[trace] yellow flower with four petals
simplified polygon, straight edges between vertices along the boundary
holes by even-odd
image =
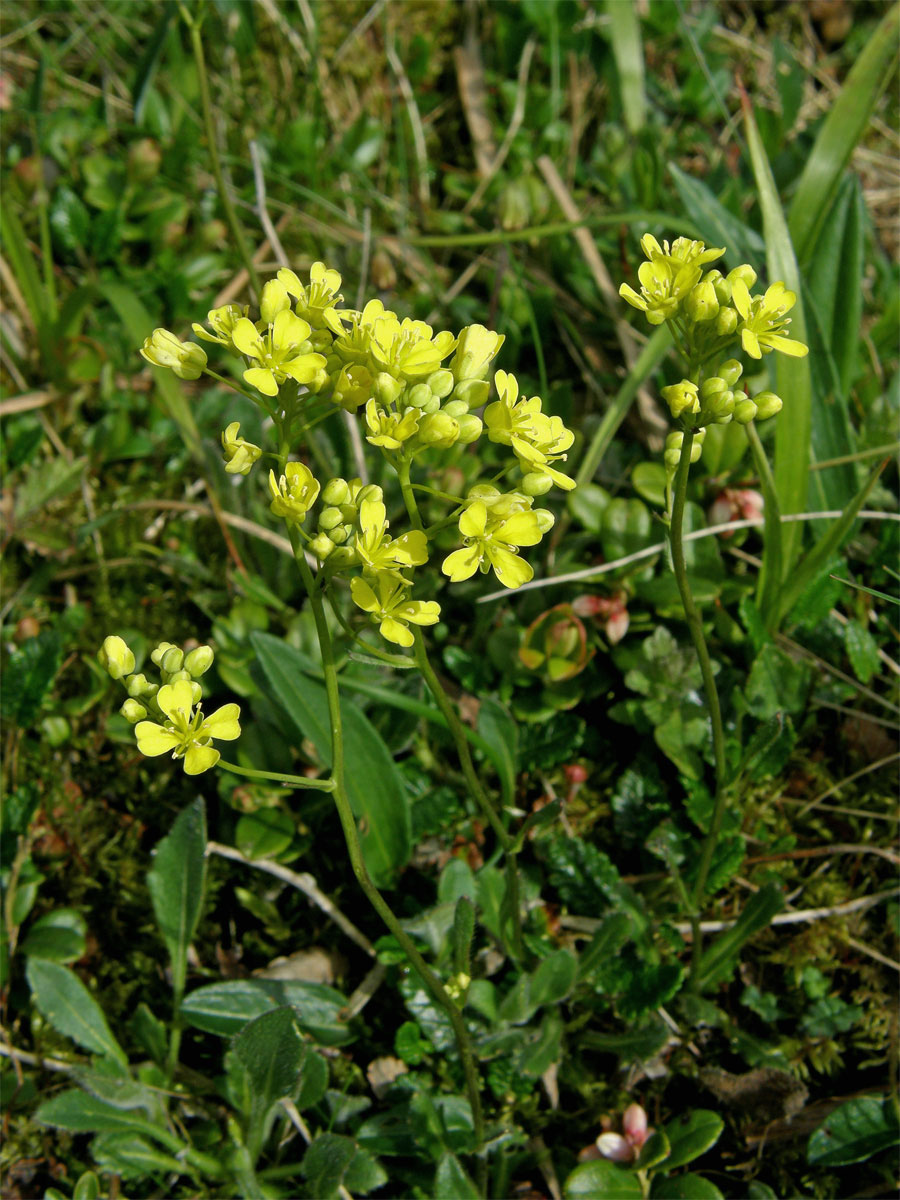
[[[185,773],[191,775],[202,773],[215,765],[220,757],[220,752],[209,744],[213,739],[230,741],[240,737],[240,707],[233,703],[225,705],[207,717],[203,717],[201,705],[194,706],[192,684],[185,679],[160,687],[155,698],[156,703],[167,720],[162,724],[151,721],[140,721],[135,727],[138,748],[143,755],[151,758],[171,751],[173,758],[182,759]]]

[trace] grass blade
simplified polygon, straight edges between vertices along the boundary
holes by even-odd
[[[842,173],[866,127],[872,110],[894,67],[900,20],[900,4],[895,4],[886,14],[851,70],[837,99],[819,133],[796,189],[789,214],[789,225],[799,261],[804,264],[813,257],[820,229],[834,198]]]
[[[777,423],[774,477],[781,513],[790,514],[804,511],[808,489],[808,473],[811,433],[812,389],[809,359],[777,354],[775,368],[775,391],[787,400]],[[799,297],[792,313],[791,338],[806,342],[806,322],[799,269],[770,166],[749,101],[745,94],[743,102],[748,147],[762,210],[764,238],[767,249],[767,265],[770,282],[781,280]],[[801,529],[792,524],[781,529],[781,556],[783,576],[789,576],[800,547]]]
[[[630,134],[635,134],[644,127],[646,120],[646,99],[644,85],[644,63],[638,12],[635,0],[607,0],[606,7],[613,53],[619,78],[621,102],[626,126]]]

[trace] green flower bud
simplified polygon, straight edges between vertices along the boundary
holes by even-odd
[[[328,535],[334,544],[338,546],[346,542],[352,531],[351,527],[341,524],[329,530]]]
[[[177,648],[173,643],[165,641],[159,643],[155,649],[151,653],[151,660],[155,665],[159,667],[165,654],[171,649]]]
[[[473,414],[469,413],[456,418],[459,428],[459,433],[457,438],[457,442],[464,445],[472,444],[480,438],[483,428],[483,423],[481,419]]]
[[[714,319],[717,315],[720,307],[714,286],[710,282],[703,281],[695,286],[685,299],[685,309],[689,317],[696,322],[704,322]]]
[[[145,707],[133,698],[129,698],[123,704],[119,710],[121,714],[129,723],[134,724],[147,717],[147,711]]]
[[[555,521],[555,517],[549,510],[539,509],[532,510],[537,520],[538,527],[542,535],[548,532],[553,526]]]
[[[748,290],[752,288],[756,282],[757,278],[757,273],[750,265],[745,263],[740,265],[731,271],[726,278],[728,283],[733,287],[734,283],[739,280],[745,284]]]
[[[331,506],[323,509],[320,513],[318,519],[318,524],[319,530],[329,533],[344,522],[344,515],[339,507]]]
[[[356,505],[359,506],[366,500],[383,501],[383,491],[381,487],[373,484],[369,484],[360,488],[357,494],[354,498]]]
[[[422,408],[423,413],[428,414],[432,414],[440,411],[441,405],[440,397],[439,397],[430,392],[429,398]]]
[[[353,547],[345,545],[335,547],[335,548],[328,557],[328,566],[330,570],[338,570],[342,568],[355,565],[358,560],[358,555]]]
[[[490,393],[490,382],[485,380],[471,379],[466,379],[457,383],[453,393],[453,397],[466,403],[469,410],[478,408],[485,403]]]
[[[748,398],[746,398],[736,403],[734,410],[734,420],[741,424],[747,424],[755,419],[757,411],[757,407],[754,401]]]
[[[718,369],[718,374],[723,380],[727,386],[733,388],[742,375],[743,368],[740,362],[735,359],[730,359],[723,363]]]
[[[734,333],[737,328],[738,322],[738,316],[735,310],[730,307],[721,307],[715,319],[715,329],[717,334],[722,337],[729,336]]]
[[[323,561],[328,558],[335,548],[335,542],[326,534],[322,533],[310,541],[308,548],[316,557]]]
[[[455,354],[450,364],[450,370],[457,382],[464,381],[474,382],[484,380],[488,373],[490,365],[506,338],[478,324],[465,327],[460,333]],[[485,391],[484,398],[489,394]]]
[[[351,490],[347,481],[339,476],[328,481],[321,493],[321,502],[327,506],[338,506],[346,504],[351,499]]]
[[[436,371],[431,374],[426,381],[426,383],[432,393],[442,399],[446,398],[453,390],[455,382],[452,371],[444,368]]]
[[[450,446],[457,440],[459,432],[459,424],[454,418],[441,411],[425,416],[419,426],[418,435],[420,440],[423,444],[432,446],[441,445]]]
[[[458,418],[468,413],[468,407],[463,400],[454,399],[443,405],[441,411],[447,415],[454,418]]]
[[[670,468],[677,468],[680,460],[680,450],[676,449],[666,449],[663,456],[665,465]]]
[[[375,377],[372,383],[372,393],[376,400],[386,407],[390,405],[396,401],[406,386],[404,381],[397,380],[391,375],[381,371]]]
[[[153,694],[150,689],[154,686],[149,684],[144,674],[130,674],[125,680],[125,686],[129,696],[137,699]]]
[[[406,401],[410,406],[421,409],[433,399],[434,394],[427,383],[419,383],[410,388],[407,394]]]
[[[523,477],[521,485],[521,489],[526,494],[534,497],[542,495],[549,491],[553,485],[553,480],[549,475],[538,472],[530,472]]]
[[[171,684],[182,680],[188,682],[192,682],[190,674],[185,668],[181,668],[176,671],[171,672],[161,671],[166,683]]]
[[[184,663],[184,654],[182,650],[172,645],[165,653],[158,664],[161,670],[171,675],[181,670]]]
[[[195,680],[203,675],[212,665],[214,660],[214,652],[211,647],[204,645],[197,647],[188,653],[184,660],[184,667]]]
[[[757,420],[765,420],[771,418],[781,411],[783,404],[781,398],[771,391],[765,391],[752,398],[757,407]]]
[[[725,279],[719,270],[713,269],[706,274],[705,281],[711,284],[715,291],[716,297],[720,305],[724,305],[729,303],[731,299],[731,286]]]
[[[104,641],[98,655],[98,659],[103,667],[113,679],[119,679],[132,673],[135,665],[134,654],[120,636],[108,636]]]
[[[705,407],[707,402],[711,400],[716,395],[727,390],[727,385],[724,379],[718,376],[713,376],[703,381],[699,388],[699,396]]]

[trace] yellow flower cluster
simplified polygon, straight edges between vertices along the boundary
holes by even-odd
[[[111,677],[122,682],[128,695],[119,712],[134,726],[139,751],[148,758],[170,752],[173,758],[182,760],[185,773],[193,776],[209,769],[219,761],[220,752],[209,744],[214,740],[236,740],[240,735],[238,704],[226,704],[207,717],[202,713],[202,688],[198,680],[212,665],[215,655],[209,646],[199,646],[187,653],[172,643],[162,641],[151,654],[151,660],[159,671],[161,683],[150,682],[143,673],[134,673],[135,655],[121,637],[113,635],[106,638],[98,654],[98,660]]]
[[[559,417],[544,413],[541,398],[520,396],[516,377],[499,369],[493,376],[496,398],[490,403],[492,365],[505,338],[476,323],[457,334],[396,314],[375,298],[358,311],[344,306],[340,273],[316,261],[306,282],[285,268],[263,286],[257,321],[247,308],[232,303],[210,311],[206,325],[193,325],[197,337],[241,359],[244,385],[282,432],[288,430],[304,394],[312,393],[361,418],[363,437],[397,471],[412,526],[421,526],[410,470],[420,458],[426,468],[435,466],[434,452],[474,444],[486,431],[489,442],[511,449],[512,459],[493,480],[511,475],[512,490],[503,492],[492,484],[472,487],[465,498],[443,497],[454,509],[430,530],[415,527],[392,538],[381,488],[339,478],[319,481],[304,462],[288,461],[268,475],[271,511],[298,529],[327,577],[349,574],[353,601],[377,623],[384,638],[406,648],[414,643],[409,624],[434,624],[440,615],[438,602],[412,600],[412,571],[425,563],[435,534],[456,525],[461,545],[445,557],[441,570],[453,583],[492,569],[502,584],[513,589],[532,577],[532,569],[516,551],[536,544],[554,522],[550,511],[533,508],[533,500],[555,486],[567,491],[576,485],[561,468],[575,437]],[[148,360],[192,379],[208,370],[205,350],[194,343],[182,343],[166,330],[156,330],[141,351]],[[240,424],[232,421],[221,435],[226,471],[247,476],[263,451],[240,436]],[[318,529],[309,533],[303,526],[313,508]]]

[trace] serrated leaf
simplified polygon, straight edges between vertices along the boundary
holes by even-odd
[[[685,1165],[699,1157],[715,1144],[721,1135],[724,1125],[723,1119],[716,1113],[710,1110],[696,1109],[666,1124],[665,1130],[670,1146],[670,1155],[666,1163],[666,1171]]]
[[[564,1200],[641,1200],[643,1193],[641,1184],[636,1175],[626,1168],[604,1159],[600,1159],[578,1166],[567,1178],[564,1185]]]
[[[804,711],[810,683],[810,667],[804,662],[794,660],[772,643],[766,643],[753,662],[744,692],[750,712],[760,720],[767,721],[782,713],[798,714]]]
[[[170,832],[157,846],[152,867],[147,876],[147,883],[158,925],[170,956],[174,993],[179,1000],[185,988],[188,949],[197,927],[205,896],[207,831],[204,800],[199,797],[177,817]]]
[[[34,1000],[40,1012],[56,1030],[86,1049],[111,1059],[123,1065],[127,1065],[127,1056],[111,1032],[102,1009],[75,973],[63,964],[30,957],[26,966],[26,974]]]
[[[346,698],[340,702],[344,731],[345,777],[348,796],[359,827],[359,834],[364,858],[376,884],[385,886],[407,861],[411,850],[411,834],[409,802],[403,778],[384,742],[364,714]],[[325,688],[322,684],[305,676],[303,656],[281,640],[266,634],[254,633],[251,640],[274,698],[282,707],[301,737],[310,737],[323,763],[331,763],[331,732]]]
[[[133,1111],[120,1109],[78,1089],[73,1087],[41,1105],[34,1116],[40,1123],[67,1130],[74,1133],[121,1131],[132,1134],[142,1133],[177,1151],[182,1148],[180,1141],[166,1130],[156,1126]]]
[[[811,1166],[827,1167],[840,1166],[865,1161],[877,1154],[900,1145],[900,1128],[891,1099],[868,1095],[854,1098],[832,1112],[810,1137],[807,1148],[807,1159]]]
[[[630,937],[632,925],[631,918],[625,913],[612,913],[604,919],[601,925],[595,932],[591,940],[582,950],[578,960],[579,980],[589,981],[594,971],[600,967],[610,956],[614,956]]]
[[[232,1043],[232,1052],[244,1068],[249,1091],[250,1107],[246,1143],[251,1159],[255,1163],[267,1135],[273,1108],[283,1098],[292,1097],[298,1083],[303,1047],[293,1010],[286,1006],[264,1014],[245,1025]]]
[[[30,926],[28,934],[20,948],[25,955],[59,963],[70,963],[82,957],[85,952],[87,927],[83,916],[74,909],[57,909],[41,917]]]
[[[322,1200],[330,1200],[345,1182],[348,1188],[352,1185],[354,1190],[367,1192],[387,1181],[385,1173],[366,1151],[358,1148],[353,1139],[342,1135],[326,1132],[318,1135],[307,1148],[301,1164],[301,1169],[306,1180],[311,1194]]]

